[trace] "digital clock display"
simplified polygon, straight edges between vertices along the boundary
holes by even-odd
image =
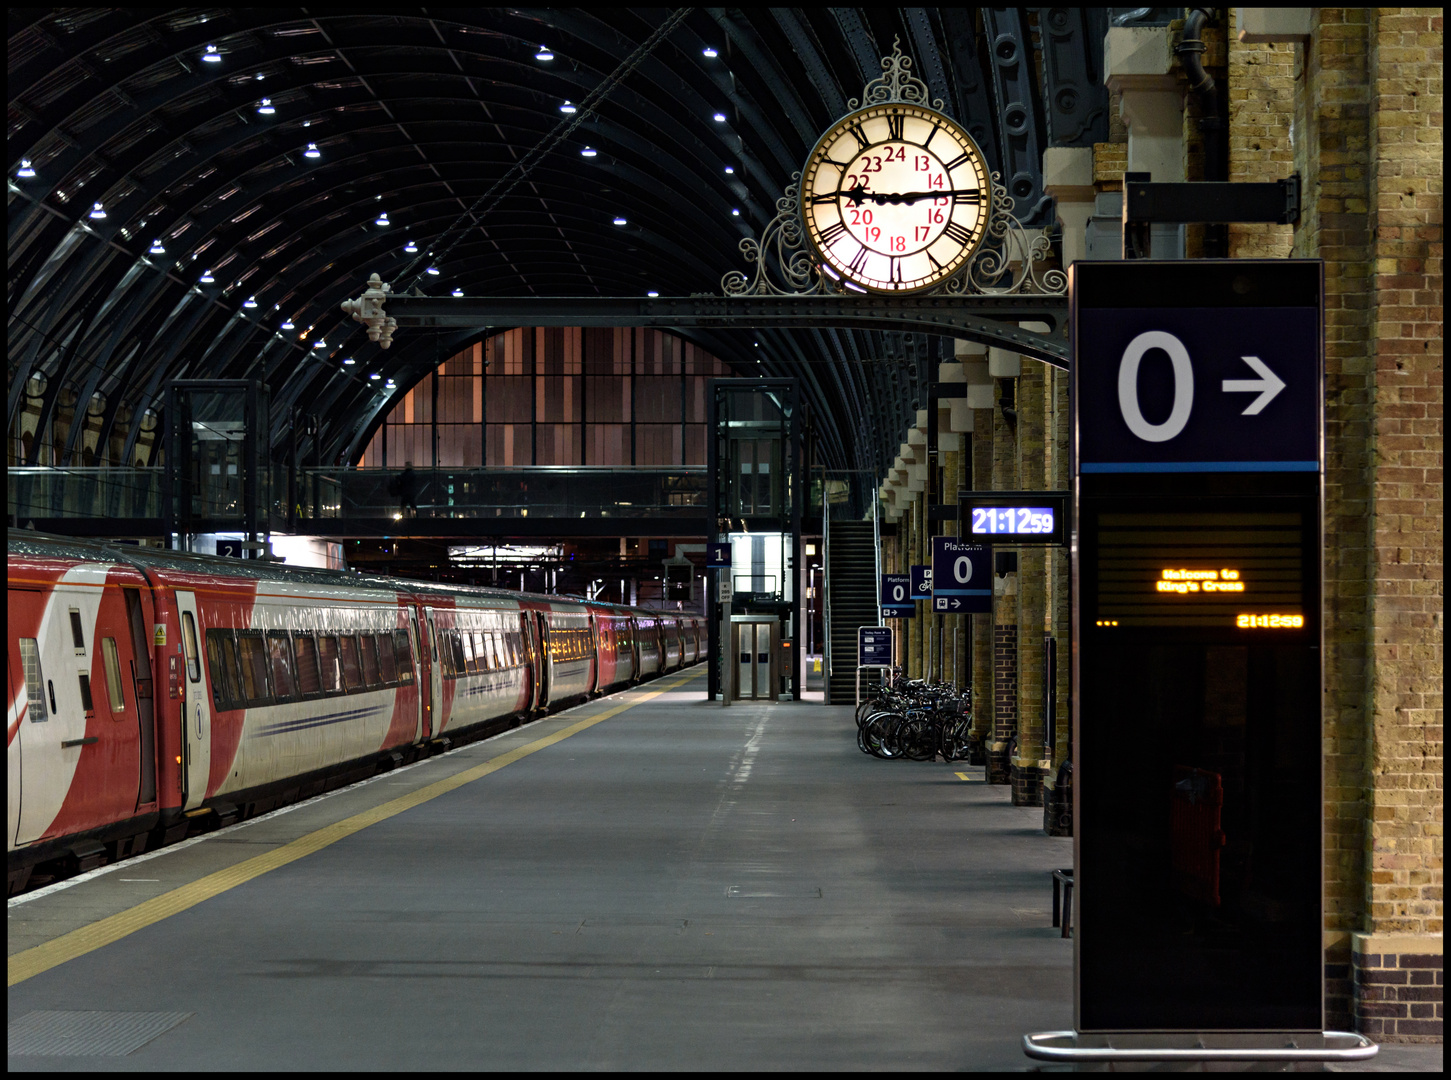
[[[1055,532],[1056,517],[1054,507],[974,507],[971,511],[971,532],[975,535],[1027,535],[1040,536]]]

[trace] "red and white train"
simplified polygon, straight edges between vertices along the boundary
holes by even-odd
[[[8,539],[8,892],[23,889],[38,866],[45,877],[92,867],[366,777],[420,756],[527,721],[553,708],[630,685],[704,659],[704,620],[696,616],[482,588],[459,587],[95,543],[10,529]]]

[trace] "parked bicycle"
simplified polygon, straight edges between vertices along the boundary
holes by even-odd
[[[944,684],[907,679],[900,668],[894,668],[885,686],[872,698],[859,706],[856,713],[859,747],[862,751],[884,759],[903,757],[913,760],[933,760],[940,754],[945,761],[964,760],[969,756],[972,742],[970,692]]]

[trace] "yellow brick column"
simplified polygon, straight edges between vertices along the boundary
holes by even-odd
[[[1043,637],[1046,621],[1047,585],[1046,576],[1047,548],[1040,545],[1026,545],[1019,549],[1017,632],[1017,747],[1011,763],[1012,799],[1014,805],[1037,806],[1042,804],[1044,718],[1043,713],[1044,648]],[[1037,360],[1023,361],[1017,387],[1016,456],[1017,487],[1023,490],[1044,489],[1046,380],[1047,366]]]

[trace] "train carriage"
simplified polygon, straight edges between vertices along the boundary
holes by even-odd
[[[7,738],[8,880],[13,893],[40,863],[76,870],[306,796],[596,694],[614,690],[700,659],[699,619],[614,605],[110,545],[10,530],[8,546]]]

